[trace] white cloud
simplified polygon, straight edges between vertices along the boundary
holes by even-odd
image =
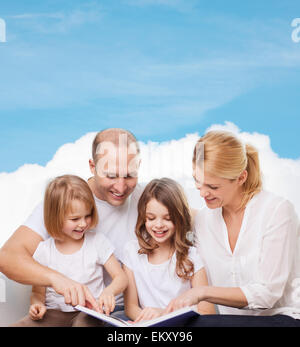
[[[89,22],[96,22],[102,18],[102,9],[99,4],[93,3],[87,3],[79,7],[75,8],[70,11],[47,12],[43,13],[23,13],[15,15],[8,17],[16,20],[21,21],[26,25],[36,31],[40,32],[44,34],[61,33],[67,32],[73,28]]]
[[[73,143],[69,143],[60,147],[50,162],[44,167],[38,165],[26,164],[13,173],[0,173],[0,189],[1,193],[0,204],[2,219],[2,225],[0,237],[0,246],[24,220],[34,207],[43,198],[43,192],[47,182],[53,177],[64,174],[75,174],[87,179],[90,175],[88,164],[88,160],[91,156],[91,144],[96,133],[88,133]],[[141,152],[142,162],[139,177],[140,181],[146,182],[155,177],[171,177],[179,181],[186,189],[190,200],[193,207],[198,207],[203,204],[193,183],[191,165],[193,148],[198,138],[198,134],[187,134],[184,138],[160,143],[150,142],[141,144]],[[263,134],[242,132],[232,123],[228,122],[224,125],[214,125],[206,130],[217,129],[229,130],[237,134],[243,141],[251,143],[259,150],[265,188],[287,198],[294,204],[300,216],[300,197],[295,188],[299,185],[300,173],[300,159],[296,160],[281,158],[272,150],[269,137]]]

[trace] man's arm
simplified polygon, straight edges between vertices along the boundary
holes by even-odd
[[[32,256],[38,245],[43,240],[41,236],[26,226],[20,226],[6,242],[0,250],[0,271],[4,273],[9,278],[23,284],[28,284],[40,286],[50,286],[49,275],[51,270],[41,265],[32,258]]]
[[[42,237],[31,229],[25,226],[20,226],[8,240],[0,250],[0,271],[5,274],[8,278],[23,284],[29,284],[39,286],[51,287],[59,294],[63,295],[66,303],[74,306],[78,304],[85,306],[87,301],[90,307],[98,310],[98,305],[87,287],[68,278],[56,271],[42,265],[35,261],[32,257],[39,243],[43,241]]]

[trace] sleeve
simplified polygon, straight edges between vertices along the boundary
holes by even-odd
[[[194,247],[190,247],[189,252],[189,259],[193,262],[194,266],[194,273],[198,272],[198,271],[204,267],[204,264],[201,256],[198,250]]]
[[[33,259],[35,260],[42,265],[47,266],[49,265],[49,247],[47,247],[48,242],[44,241],[45,242],[40,242],[33,255]]]
[[[97,233],[95,241],[95,245],[97,250],[98,258],[98,263],[104,265],[112,254],[113,254],[114,250],[115,250],[112,244],[103,234],[99,233]]]
[[[44,202],[40,202],[35,208],[31,214],[23,224],[25,226],[33,230],[33,231],[37,233],[45,240],[50,237],[45,227],[44,222],[43,203]]]
[[[130,269],[133,270],[134,260],[133,258],[136,253],[137,255],[138,250],[135,249],[134,245],[135,241],[130,241],[126,243],[124,249],[123,248],[122,263],[125,265]]]
[[[289,275],[292,269],[293,260],[296,253],[297,237],[299,222],[293,207],[288,201],[283,201],[274,211],[266,227],[261,246],[259,263],[254,275],[253,281],[247,285],[240,287],[246,297],[248,302],[246,309],[258,310],[272,308],[277,301],[282,297]]]

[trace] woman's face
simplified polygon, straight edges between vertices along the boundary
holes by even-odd
[[[243,181],[238,178],[234,180],[231,180],[215,176],[206,172],[205,171],[201,178],[194,166],[193,171],[193,175],[195,182],[196,187],[200,192],[201,197],[203,197],[208,208],[213,209],[235,204],[240,202],[241,195],[241,188]]]

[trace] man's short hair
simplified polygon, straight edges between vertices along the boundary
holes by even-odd
[[[137,140],[135,136],[129,131],[124,129],[118,128],[108,128],[97,133],[97,134],[94,139],[92,146],[92,156],[94,163],[96,163],[98,158],[97,157],[100,151],[101,143],[106,141],[109,142],[113,143],[114,145],[118,147],[119,146],[121,137],[125,135],[127,136],[127,146],[132,145],[130,144],[134,143],[136,147],[136,154],[140,154],[140,148]]]

